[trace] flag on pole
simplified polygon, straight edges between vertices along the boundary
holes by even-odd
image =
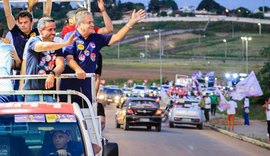
[[[241,100],[245,97],[250,97],[259,96],[263,95],[263,93],[254,72],[252,71],[249,75],[249,76],[244,79],[244,80],[239,82],[235,87],[235,91],[231,93],[233,99],[237,100]]]
[[[228,109],[229,107],[228,102],[219,90],[216,92],[218,92],[220,96],[220,100],[219,104],[218,109],[222,112]]]

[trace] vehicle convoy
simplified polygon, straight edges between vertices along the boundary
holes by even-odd
[[[40,101],[36,102],[16,102],[2,103],[0,106],[0,155],[7,156],[58,156],[58,154],[55,150],[58,144],[53,142],[53,136],[55,132],[62,132],[69,135],[68,147],[72,147],[70,150],[76,155],[95,156],[93,147],[95,143],[104,149],[100,152],[96,155],[98,156],[109,155],[118,156],[118,147],[116,143],[108,143],[108,141],[102,143],[101,128],[99,118],[96,114],[96,108],[95,110],[96,102],[91,104],[88,98],[82,93],[75,91],[47,91],[49,90],[44,91],[38,90],[33,91],[29,90],[27,91],[1,91],[0,95],[20,95],[22,94],[27,95],[40,94]],[[43,102],[43,95],[47,94],[64,95],[68,96],[68,102],[57,102],[53,103]],[[77,95],[83,98],[89,106],[81,109],[77,103],[71,103],[71,95]],[[21,75],[13,77],[40,78],[45,78],[48,76],[38,75],[33,75],[29,76]],[[70,74],[66,77],[75,77],[75,74]],[[93,78],[94,74],[89,75]],[[93,79],[91,83],[95,83]],[[7,76],[6,78],[11,78]]]
[[[175,101],[171,110],[169,113],[169,127],[172,128],[177,124],[186,124],[193,125],[197,126],[198,129],[202,129],[203,127],[203,114],[201,109],[200,108],[199,101],[195,100],[185,99],[180,99]]]
[[[154,99],[148,98],[135,97],[131,97],[126,99],[126,101],[121,104],[118,108],[117,113],[116,111],[115,118],[116,128],[120,128],[121,124],[122,125],[124,130],[128,130],[130,126],[146,126],[149,131],[153,125],[154,127],[155,125],[156,131],[160,132],[161,130],[161,115],[162,111],[159,109],[159,105]]]

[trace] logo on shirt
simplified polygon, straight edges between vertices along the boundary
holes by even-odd
[[[84,50],[84,48],[85,48],[83,44],[78,44],[77,48],[80,50]]]
[[[96,59],[96,54],[95,53],[91,53],[90,55],[90,59],[94,62]]]
[[[86,49],[84,52],[85,56],[89,56],[90,52],[90,51]]]
[[[78,59],[83,62],[84,60],[85,62],[85,55],[83,54],[79,54]]]
[[[95,48],[96,47],[95,43],[91,42],[89,43],[92,48]]]
[[[30,34],[30,37],[33,37],[37,35],[35,34],[37,33],[33,32]]]

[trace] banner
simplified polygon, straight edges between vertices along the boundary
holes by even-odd
[[[252,71],[249,75],[249,76],[244,79],[245,80],[239,82],[235,87],[235,91],[231,93],[232,97],[232,99],[238,100],[242,100],[245,97],[250,97],[259,96],[263,95],[263,93],[254,72]]]
[[[219,104],[218,109],[222,112],[228,109],[229,107],[228,102],[219,90],[217,91],[220,96],[220,100]]]

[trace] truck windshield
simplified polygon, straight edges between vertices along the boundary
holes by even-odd
[[[75,115],[71,114],[18,114],[14,115],[0,115],[0,155],[15,156],[21,155],[26,156],[40,156],[57,155],[57,151],[62,150],[66,151],[69,155],[76,156],[81,156],[84,152],[84,148],[82,143],[82,139],[79,126],[76,120]]]

